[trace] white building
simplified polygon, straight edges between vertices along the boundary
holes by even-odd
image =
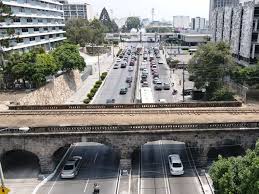
[[[198,31],[203,30],[206,28],[206,19],[204,18],[198,17],[194,17],[196,18],[192,18],[191,22],[191,26],[192,30]]]
[[[71,3],[66,0],[59,0],[59,2],[63,4],[64,16],[64,17],[66,21],[70,19],[79,18],[85,19],[88,20],[88,5],[90,4],[84,3]]]
[[[16,17],[13,19],[7,19],[3,22],[0,23],[0,39],[5,39],[9,41],[9,46],[1,46],[4,51],[18,50],[19,51],[26,51],[33,47],[42,46],[47,50],[49,50],[54,47],[56,43],[65,39],[64,34],[65,33],[64,28],[65,27],[62,6],[57,0],[2,0],[3,4],[10,6],[13,14]],[[15,32],[14,33],[11,38],[6,32],[11,29]]]
[[[189,28],[190,22],[190,17],[188,16],[173,16],[173,27],[178,28],[185,29]]]

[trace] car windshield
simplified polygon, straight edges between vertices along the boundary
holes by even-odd
[[[177,168],[182,167],[182,164],[180,163],[173,163],[173,167]]]
[[[75,165],[65,165],[64,168],[64,170],[73,170],[74,166]]]

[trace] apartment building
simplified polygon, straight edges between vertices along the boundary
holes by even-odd
[[[232,53],[238,63],[246,66],[257,63],[259,59],[259,1],[250,1],[235,7],[216,8],[213,12],[212,15],[211,30],[212,28],[212,40],[218,42],[223,41],[229,44],[231,48]]]
[[[85,3],[81,3],[73,4],[75,3],[70,3],[66,0],[60,0],[59,2],[63,4],[64,16],[64,17],[66,21],[70,19],[76,18],[80,18],[88,20],[88,11],[87,11],[89,4]]]
[[[9,46],[1,45],[3,52],[15,50],[23,52],[29,50],[34,47],[41,46],[45,47],[46,50],[49,50],[55,47],[55,44],[66,39],[64,35],[65,31],[64,30],[64,19],[63,15],[62,4],[55,0],[2,0],[3,4],[11,7],[12,13],[15,19],[6,19],[0,22],[0,39],[5,39],[9,41]],[[10,37],[7,32],[11,29],[15,33]]]
[[[196,31],[203,30],[206,28],[206,19],[204,18],[198,17],[194,17],[196,18],[192,18],[191,21],[191,29]]]

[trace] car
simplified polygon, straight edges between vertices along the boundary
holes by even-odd
[[[122,59],[123,57],[123,55],[119,55],[119,58]]]
[[[147,81],[143,81],[142,83],[142,87],[149,87],[149,85]]]
[[[153,80],[154,85],[155,84],[160,81],[158,77],[155,77]]]
[[[106,102],[106,104],[114,104],[115,103],[115,99],[107,99]]]
[[[176,176],[177,175],[182,175],[184,174],[183,165],[181,161],[180,156],[177,154],[171,154],[173,155],[169,155],[168,158],[169,162],[169,166],[170,172],[171,174]]]
[[[144,74],[148,75],[148,71],[145,67],[145,69],[143,69],[142,74],[143,75]]]
[[[130,66],[134,66],[135,65],[135,61],[133,60],[130,61]]]
[[[159,103],[167,103],[166,99],[159,99]]]
[[[142,80],[143,78],[147,78],[149,76],[146,74],[142,74],[141,76]]]
[[[163,64],[163,61],[162,60],[159,60],[158,64],[161,64],[159,65]]]
[[[129,66],[128,69],[129,72],[131,72],[135,69],[131,66]]]
[[[119,65],[116,63],[115,65],[114,63],[113,69],[119,69]]]
[[[133,79],[132,76],[128,76],[126,79],[126,83],[131,83]]]
[[[127,94],[128,89],[125,87],[126,88],[121,88],[120,91],[120,95],[124,95]]]
[[[152,75],[157,74],[158,74],[157,68],[156,70],[155,68],[152,72],[151,70],[152,74]]]
[[[159,78],[159,74],[158,73],[154,73],[153,76],[153,78]]]
[[[124,62],[122,63],[121,64],[121,68],[126,68],[126,66],[127,66],[125,62]]]
[[[82,157],[80,156],[74,156],[66,162],[62,170],[60,175],[62,179],[67,179],[74,178],[78,173],[81,165]]]
[[[152,71],[158,68],[157,67],[156,65],[152,65],[151,70],[152,68]]]
[[[122,59],[118,58],[117,57],[116,62],[121,62],[121,60]]]
[[[163,89],[163,85],[161,81],[157,81],[154,87],[155,90],[162,90]]]
[[[170,84],[168,83],[164,83],[163,85],[163,89],[166,90],[170,90]]]

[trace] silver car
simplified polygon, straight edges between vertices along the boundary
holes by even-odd
[[[61,174],[61,178],[66,179],[74,178],[78,174],[80,166],[81,166],[82,157],[80,156],[74,156],[66,162],[62,170]]]

